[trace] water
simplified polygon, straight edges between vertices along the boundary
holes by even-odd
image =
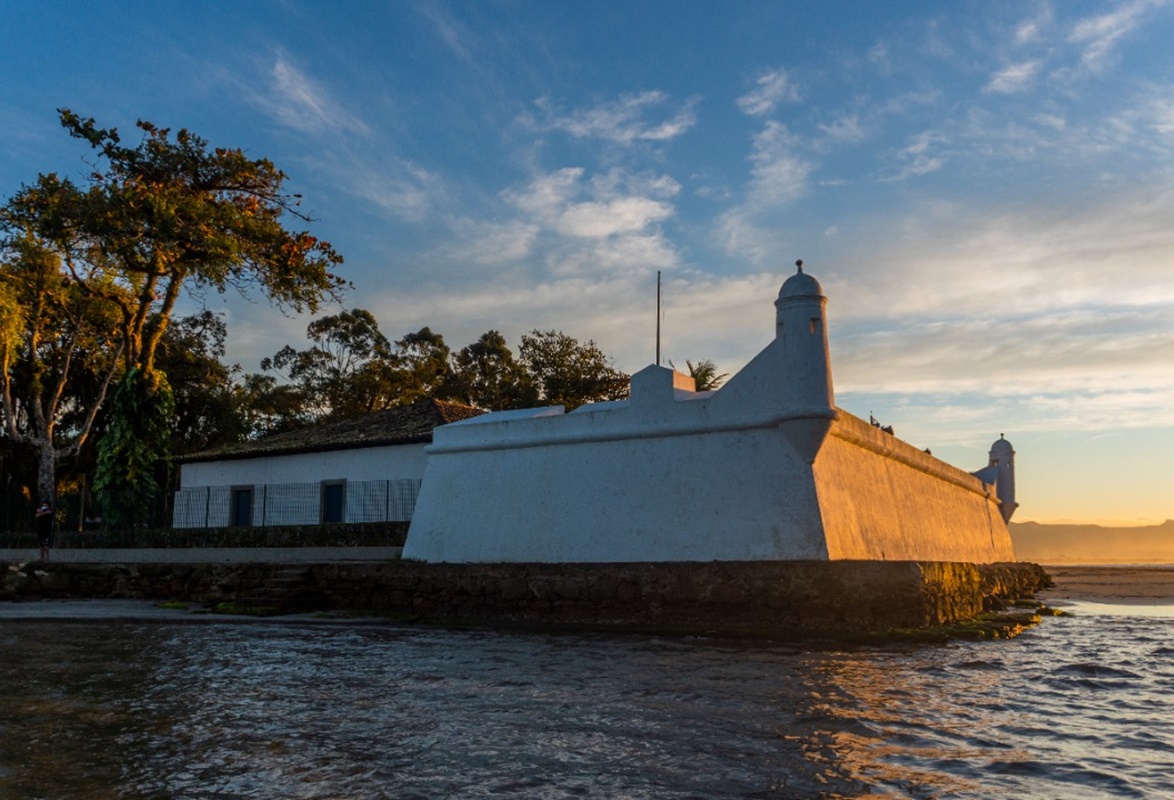
[[[0,796],[3,800],[294,798],[761,798],[792,797],[1037,798],[1174,797],[1174,615],[1123,614],[1090,606],[1078,617],[1050,619],[1012,642],[826,649],[628,636],[513,634],[354,624],[187,622],[169,620],[15,619],[0,606]]]

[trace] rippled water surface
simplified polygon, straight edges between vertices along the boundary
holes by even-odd
[[[1087,612],[1078,617],[1051,619],[1012,642],[846,649],[802,649],[776,645],[637,637],[461,632],[384,626],[269,622],[256,624],[6,618],[0,608],[0,799],[201,798],[370,798],[591,797],[662,798],[887,797],[1043,798],[1174,797],[1174,618]]]

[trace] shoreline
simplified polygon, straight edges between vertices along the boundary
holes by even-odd
[[[1064,564],[1060,565],[1044,565],[1044,569],[1052,578],[1054,585],[1039,592],[1040,599],[1049,604],[1066,601],[1073,602],[1089,602],[1113,605],[1174,605],[1174,565],[1123,564]]]

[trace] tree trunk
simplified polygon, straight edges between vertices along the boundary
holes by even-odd
[[[55,479],[57,454],[52,442],[41,439],[37,439],[29,441],[37,450],[38,465],[37,482],[38,497],[34,498],[34,502],[47,499],[51,506],[55,507],[56,495],[56,486]]]

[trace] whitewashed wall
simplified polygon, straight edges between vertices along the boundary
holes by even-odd
[[[392,478],[421,478],[424,472],[426,460],[425,444],[410,444],[230,460],[186,463],[181,465],[180,486],[184,488],[198,486],[222,486],[311,482],[342,479],[359,481]]]
[[[654,365],[633,376],[629,401],[591,405],[563,415],[560,408],[487,415],[436,429],[419,500],[403,557],[438,562],[641,562],[648,561],[897,559],[989,562],[1014,559],[993,487],[890,436],[835,408],[828,353],[823,295],[817,281],[801,272],[786,280],[776,302],[776,336],[763,351],[716,393],[691,393],[691,379]]]
[[[253,525],[310,525],[322,522],[323,483],[344,482],[342,522],[408,521],[413,515],[426,459],[423,443],[221,461],[198,462],[181,465],[180,488],[175,494],[172,525],[177,528],[218,527],[233,525],[232,498],[234,489],[252,488],[251,519]]]

